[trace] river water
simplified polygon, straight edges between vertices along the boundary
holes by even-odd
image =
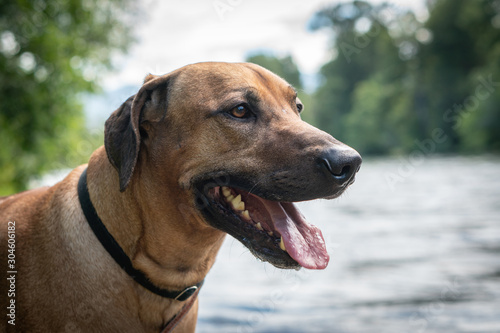
[[[341,198],[331,201],[321,200],[299,204],[300,208],[309,221],[322,229],[331,258],[329,265],[324,271],[284,271],[257,260],[238,242],[228,236],[200,294],[198,333],[215,332],[288,332],[369,333],[450,332],[486,333],[500,332],[500,157],[427,157],[416,160],[402,158],[365,160],[355,183]]]

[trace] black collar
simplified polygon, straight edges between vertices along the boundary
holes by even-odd
[[[130,259],[106,228],[99,217],[91,201],[87,186],[87,170],[86,168],[80,177],[78,185],[78,196],[84,214],[91,228],[103,246],[123,270],[129,275],[138,283],[150,291],[160,296],[173,299],[180,301],[186,300],[194,294],[202,286],[203,281],[193,286],[188,287],[180,291],[173,291],[160,288],[151,283],[144,273],[134,268]]]

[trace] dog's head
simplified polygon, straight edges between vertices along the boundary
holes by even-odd
[[[202,222],[228,233],[249,248],[255,256],[281,268],[325,269],[329,259],[321,232],[318,228],[308,223],[292,202],[323,198],[337,198],[352,183],[361,163],[361,157],[356,151],[300,119],[300,113],[303,108],[295,90],[285,81],[272,73],[254,64],[201,63],[187,66],[164,76],[149,75],[139,92],[124,103],[106,122],[105,145],[109,160],[118,171],[120,190],[125,191],[130,184],[150,175],[159,187],[177,187],[180,198],[187,198],[188,204]]]

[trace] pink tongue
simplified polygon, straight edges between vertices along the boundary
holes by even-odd
[[[323,269],[327,267],[329,259],[324,240],[320,229],[315,226],[308,223],[293,203],[283,203],[265,200],[260,198],[271,217],[275,228],[282,236],[286,250],[290,256],[304,268],[313,269]]]

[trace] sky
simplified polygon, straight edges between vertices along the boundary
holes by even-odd
[[[314,75],[332,56],[330,49],[331,37],[329,30],[311,31],[307,29],[308,23],[315,12],[328,5],[339,3],[341,1],[309,0],[205,0],[140,0],[142,12],[133,29],[137,40],[126,54],[118,54],[113,57],[114,71],[105,75],[102,82],[105,91],[115,90],[127,85],[140,86],[144,77],[149,73],[162,75],[190,63],[213,61],[242,62],[250,54],[260,51],[272,52],[278,56],[291,55],[304,75]],[[413,9],[417,14],[426,15],[424,0],[401,0],[399,1],[386,1],[400,7]],[[383,2],[378,0],[368,0],[375,4]]]

